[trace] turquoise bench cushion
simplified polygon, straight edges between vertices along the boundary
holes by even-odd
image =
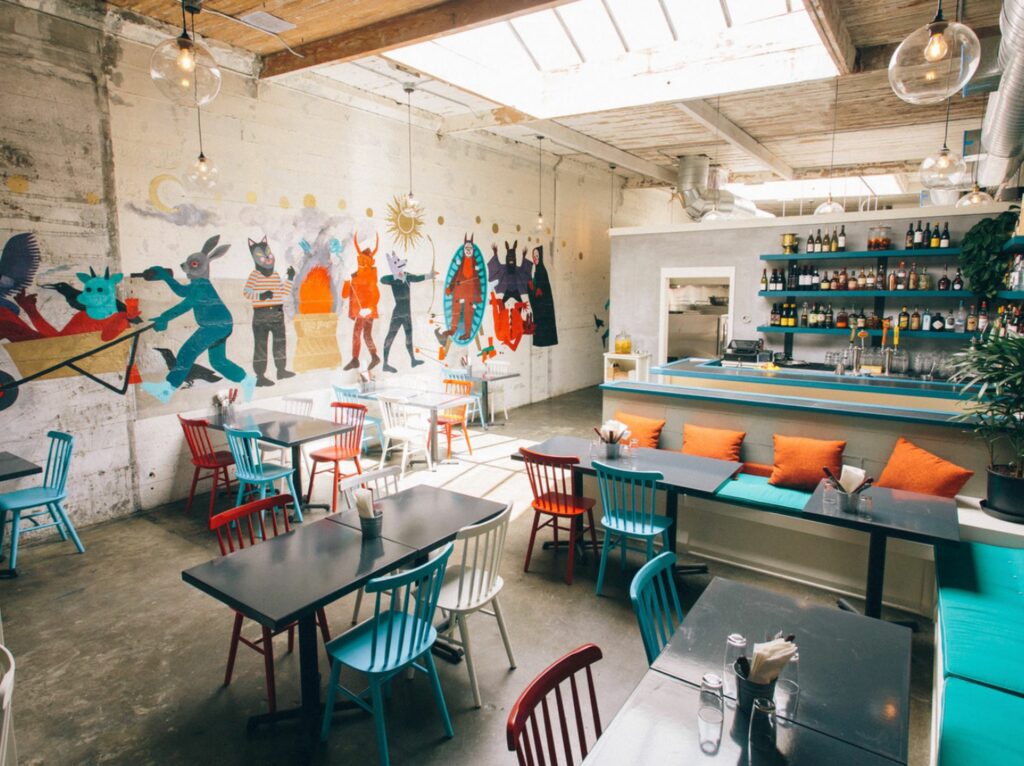
[[[977,543],[936,545],[935,555],[939,608],[939,626],[944,676],[955,676],[1024,695],[1024,666],[1018,660],[1024,627],[1024,549],[1013,549]]]
[[[721,487],[716,494],[716,499],[730,500],[749,505],[781,508],[799,511],[804,508],[812,494],[806,492],[769,485],[767,477],[739,473],[735,478]]]
[[[941,728],[937,766],[980,766],[984,764],[1024,764],[1024,739],[1020,735],[1018,727],[1024,718],[1024,698],[956,678],[949,678],[944,683]],[[1011,663],[1015,658],[1006,658]]]

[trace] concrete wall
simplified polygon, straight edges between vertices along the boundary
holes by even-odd
[[[220,183],[213,191],[195,192],[182,181],[198,150],[195,111],[176,107],[158,93],[148,74],[151,43],[169,34],[78,3],[26,2],[4,3],[0,27],[0,76],[5,96],[0,122],[0,240],[21,232],[35,232],[43,252],[35,286],[41,311],[58,329],[75,313],[60,296],[39,286],[44,282],[76,282],[75,274],[91,267],[125,273],[119,296],[138,299],[143,319],[155,316],[178,302],[165,285],[130,276],[155,265],[167,266],[184,282],[179,264],[214,234],[231,249],[211,265],[212,283],[234,318],[226,355],[250,373],[253,359],[252,309],[241,288],[253,265],[246,242],[267,237],[281,273],[291,264],[301,273],[308,257],[301,243],[323,237],[337,290],[356,265],[352,234],[370,247],[379,234],[378,278],[389,273],[383,253],[394,250],[407,260],[410,273],[445,272],[465,234],[472,234],[487,260],[493,243],[518,240],[520,253],[538,243],[533,228],[537,202],[536,153],[530,148],[494,137],[440,138],[419,116],[413,136],[415,190],[425,209],[418,242],[406,243],[389,231],[388,206],[407,190],[406,126],[397,109],[384,116],[333,99],[331,89],[306,78],[258,83],[235,70],[247,68],[244,54],[215,47],[217,59],[228,63],[221,93],[203,113],[204,149],[220,168]],[[0,413],[9,435],[4,448],[33,459],[43,458],[45,431],[60,427],[78,437],[70,503],[78,523],[101,520],[184,496],[191,471],[175,414],[204,412],[224,382],[183,387],[164,405],[132,385],[123,397],[76,375],[20,385],[18,401]],[[609,288],[609,222],[614,204],[616,224],[661,221],[667,197],[659,192],[610,190],[608,172],[587,164],[544,156],[543,208],[551,229],[542,236],[557,318],[558,346],[534,349],[528,335],[516,351],[499,345],[499,351],[521,375],[506,388],[511,407],[597,383],[601,377],[601,334],[595,331],[594,315],[604,318]],[[443,321],[443,284],[426,282],[412,286],[414,337],[427,364],[412,370],[400,335],[389,360],[399,370],[385,382],[437,385],[441,374],[434,331]],[[307,394],[325,406],[329,383],[355,380],[356,372],[314,364],[299,376],[256,391],[261,405],[278,406],[283,395]],[[143,380],[160,381],[168,371],[157,347],[176,352],[197,327],[190,313],[172,322],[165,333],[143,333],[137,365]],[[348,303],[334,295],[337,329],[332,341],[343,365],[352,358]],[[383,285],[373,336],[380,351],[394,303],[389,289]],[[296,367],[298,343],[293,303],[285,306],[289,367]],[[9,354],[0,354],[0,369],[15,378],[24,375]],[[481,336],[484,346],[495,331],[488,307]],[[110,371],[103,379],[118,385],[122,377]]]

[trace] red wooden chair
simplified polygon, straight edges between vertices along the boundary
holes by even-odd
[[[529,684],[512,707],[507,724],[507,743],[509,751],[516,752],[519,766],[558,766],[563,763],[558,755],[560,749],[564,756],[564,766],[571,766],[583,760],[588,754],[588,724],[584,723],[585,707],[582,703],[577,674],[584,671],[591,714],[589,722],[594,742],[600,737],[602,732],[591,666],[603,656],[599,647],[591,643],[574,649],[552,664]],[[563,699],[568,692],[570,700]],[[567,704],[571,704],[571,709],[567,711]],[[537,715],[539,706],[541,715]]]
[[[575,457],[548,456],[520,447],[534,497],[532,504],[535,514],[523,570],[528,571],[537,532],[545,526],[552,526],[556,553],[558,548],[558,534],[560,530],[569,532],[568,562],[566,578],[567,584],[572,584],[575,551],[578,535],[584,535],[589,530],[594,553],[599,555],[593,516],[594,499],[574,495],[572,487],[572,467],[580,461]],[[568,519],[568,527],[559,526],[559,519]],[[589,522],[587,526],[582,525],[582,517],[585,513]],[[543,516],[550,517],[541,524]]]
[[[343,478],[356,474],[345,474],[340,472],[340,463],[344,460],[350,460],[354,462],[357,474],[361,474],[360,456],[364,425],[367,409],[366,405],[344,402],[332,402],[333,419],[336,424],[353,426],[352,430],[334,436],[332,446],[316,450],[309,455],[312,463],[306,501],[307,506],[310,502],[315,477],[318,472],[332,471],[334,480],[332,495],[332,513],[337,510],[338,485]],[[321,464],[329,464],[321,468]]]
[[[209,527],[216,534],[222,555],[227,555],[291,530],[286,506],[293,501],[290,495],[279,494],[240,505],[210,518]],[[230,685],[239,643],[243,644],[263,656],[270,713],[276,711],[276,694],[272,637],[288,632],[288,652],[294,649],[294,633],[298,623],[293,623],[275,632],[263,626],[260,638],[250,639],[241,635],[244,615],[236,611],[231,637],[224,686]],[[330,639],[329,627],[323,609],[317,609],[316,619],[325,645]]]
[[[194,420],[186,419],[178,415],[191,455],[191,460],[194,466],[194,472],[185,512],[189,514],[197,484],[200,479],[213,479],[210,496],[209,517],[213,516],[219,476],[223,474],[224,488],[230,490],[231,480],[227,469],[235,463],[229,450],[214,450],[209,437],[208,422],[202,419]],[[204,477],[200,475],[202,470],[207,470],[212,472]]]
[[[447,442],[447,457],[451,458],[451,448],[454,428],[459,427],[466,442],[469,454],[473,453],[467,426],[467,410],[469,403],[468,401],[460,405],[444,410],[438,417],[438,431],[446,436]],[[445,393],[460,396],[468,396],[472,394],[473,383],[467,380],[445,379],[443,383],[445,388]]]

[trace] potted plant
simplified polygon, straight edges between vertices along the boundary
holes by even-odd
[[[962,238],[959,262],[960,269],[972,292],[984,299],[991,300],[999,290],[1003,289],[1003,282],[1008,266],[1008,258],[1001,250],[1012,235],[1019,216],[1019,207],[1014,206],[996,216],[982,219],[975,224]]]
[[[1005,337],[989,334],[956,356],[955,372],[950,380],[963,384],[963,392],[969,395],[967,411],[960,417],[973,423],[974,431],[986,442],[990,457],[988,469],[987,500],[982,507],[992,515],[1007,520],[1024,523],[1024,335],[1011,334]]]

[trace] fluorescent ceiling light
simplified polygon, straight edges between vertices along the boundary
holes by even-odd
[[[885,174],[883,175],[838,177],[830,180],[826,178],[788,181],[773,181],[757,184],[728,183],[722,187],[739,196],[758,202],[825,198],[830,192],[834,198],[840,199],[844,197],[892,196],[908,193],[895,174]]]
[[[729,0],[733,25],[727,29],[720,0],[578,0],[554,10],[549,9],[388,52],[387,57],[483,97],[543,119],[770,87],[835,76],[837,71],[801,3],[783,0]],[[673,43],[669,20],[679,39]]]

